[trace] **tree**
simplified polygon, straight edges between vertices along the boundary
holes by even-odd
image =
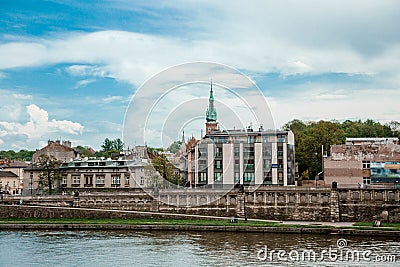
[[[120,138],[118,138],[114,140],[113,143],[113,147],[114,149],[119,151],[123,151],[124,145],[124,144]]]
[[[120,138],[114,139],[116,140],[111,140],[108,138],[106,138],[103,143],[101,147],[102,147],[103,151],[106,152],[112,150],[123,151],[124,144]]]
[[[57,160],[54,156],[50,155],[41,155],[38,159],[37,163],[38,167],[42,170],[41,174],[39,176],[39,185],[41,185],[43,189],[47,188],[48,192],[50,195],[54,193],[54,183],[60,179],[61,177],[59,173],[59,166],[61,165],[61,161]]]
[[[175,153],[180,150],[181,144],[183,142],[179,141],[175,141],[166,149],[172,153]]]
[[[103,143],[101,147],[102,147],[103,151],[108,151],[112,149],[114,145],[112,140],[111,140],[108,138],[106,138]]]
[[[165,155],[161,154],[155,156],[152,160],[152,164],[155,170],[159,172],[159,173],[164,179],[165,180],[177,185],[183,185],[182,180],[180,174],[175,172],[177,170],[175,166],[167,159]]]

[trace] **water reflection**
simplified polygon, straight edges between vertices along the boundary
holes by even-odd
[[[318,251],[332,247],[337,248],[336,242],[340,236],[332,235],[316,235],[240,233],[206,232],[181,232],[143,231],[133,232],[111,231],[68,231],[64,232],[52,231],[17,232],[0,232],[0,266],[127,266],[273,266],[284,266],[363,266],[369,262],[280,262],[276,259],[272,261],[260,261],[257,257],[257,252],[266,246],[270,249],[285,251],[311,249]],[[395,238],[359,237],[344,237],[347,241],[348,248],[355,250],[371,250],[373,255],[395,255],[400,262],[400,254],[398,250],[400,240]],[[372,266],[394,266],[396,263],[379,263],[373,262]]]

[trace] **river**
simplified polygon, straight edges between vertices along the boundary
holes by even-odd
[[[139,231],[128,232],[124,231],[34,231],[30,232],[14,231],[0,231],[0,266],[142,266],[292,266],[366,266],[397,266],[396,261],[400,263],[400,239],[371,237],[343,237],[332,235],[264,234],[260,233],[208,232]]]

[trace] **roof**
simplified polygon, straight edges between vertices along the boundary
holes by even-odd
[[[30,164],[25,163],[25,162],[13,160],[9,161],[4,160],[0,160],[0,168],[24,168],[28,166]]]
[[[15,178],[19,178],[17,177],[19,176],[14,173],[10,171],[0,171],[0,177]]]

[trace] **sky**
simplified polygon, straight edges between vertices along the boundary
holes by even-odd
[[[400,94],[400,3],[396,0],[276,1],[132,1],[125,0],[101,1],[52,1],[28,0],[24,1],[0,0],[0,150],[40,149],[51,139],[71,140],[74,146],[83,145],[99,149],[105,138],[123,138],[125,118],[140,120],[142,115],[130,115],[129,110],[141,107],[148,99],[151,104],[160,97],[153,94],[171,88],[165,79],[157,89],[145,85],[166,71],[171,71],[181,64],[193,62],[210,62],[234,69],[246,77],[258,87],[270,110],[276,129],[292,119],[319,120],[373,119],[384,123],[393,120],[400,120],[398,101]],[[199,138],[203,127],[209,87],[207,83],[214,79],[217,112],[229,98],[223,89],[231,76],[219,77],[210,66],[193,86],[179,87],[183,91],[175,90],[173,112],[166,113],[162,111],[153,114],[161,124],[177,129],[166,138],[159,138],[160,131],[144,139],[131,137],[123,139],[127,146],[143,144],[167,146],[169,141],[178,140],[184,128],[185,135]],[[203,100],[190,107],[195,111],[192,125],[182,117],[186,112],[178,101],[184,99],[198,98]],[[230,120],[219,113],[218,121]],[[245,87],[240,94],[248,95]],[[241,128],[251,122],[242,122]],[[138,102],[138,95],[145,97]]]

